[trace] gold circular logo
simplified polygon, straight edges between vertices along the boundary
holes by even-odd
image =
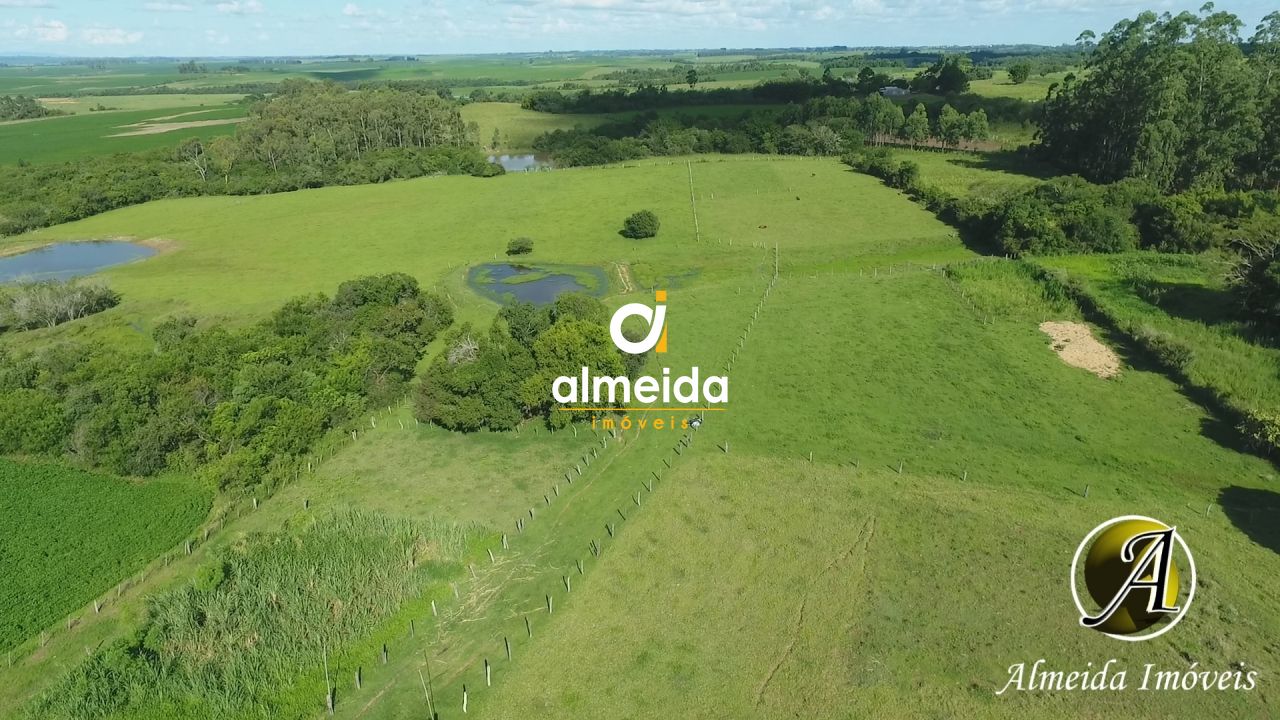
[[[1178,622],[1189,606],[1195,590],[1195,567],[1189,549],[1175,528],[1152,518],[1137,516],[1125,516],[1107,521],[1088,534],[1077,549],[1072,568],[1072,588],[1082,625],[1123,640],[1146,640],[1162,634]],[[1078,588],[1078,579],[1082,575],[1089,603]],[[1190,577],[1184,586],[1182,573],[1184,566]]]

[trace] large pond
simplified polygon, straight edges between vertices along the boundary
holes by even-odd
[[[524,154],[504,155],[490,155],[488,159],[490,163],[497,163],[509,172],[522,172],[546,170],[553,167],[551,159],[547,156],[531,154]]]
[[[119,241],[79,242],[57,243],[24,253],[0,258],[0,283],[8,283],[20,280],[43,280],[56,279],[63,280],[88,275],[105,268],[148,257],[156,253],[156,249],[134,243]]]
[[[600,297],[608,290],[608,277],[601,268],[571,265],[527,265],[511,263],[487,263],[470,268],[467,278],[468,285],[475,291],[500,303],[522,301],[542,305],[550,304],[563,293],[580,292]]]

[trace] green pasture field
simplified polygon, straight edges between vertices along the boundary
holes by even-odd
[[[977,259],[951,229],[901,194],[830,159],[713,156],[486,178],[444,177],[244,198],[196,198],[148,203],[6,240],[6,247],[120,236],[164,240],[165,253],[99,275],[124,298],[118,307],[80,322],[5,337],[17,349],[67,340],[142,344],[157,321],[179,313],[238,325],[261,317],[291,296],[326,291],[356,275],[400,270],[447,294],[461,320],[487,324],[498,306],[467,288],[467,268],[502,258],[510,237],[532,236],[536,249],[520,261],[607,267],[610,306],[651,300],[650,287],[668,289],[669,354],[651,359],[647,371],[726,373],[732,384],[727,412],[710,412],[697,433],[631,426],[616,436],[586,422],[554,433],[529,422],[517,433],[452,434],[418,425],[403,404],[378,412],[358,438],[321,451],[314,470],[249,512],[245,497],[208,547],[236,546],[246,535],[353,509],[479,527],[486,540],[451,592],[410,602],[364,646],[328,658],[342,718],[459,717],[466,696],[469,717],[876,717],[1259,716],[1267,709],[1261,693],[1100,694],[995,696],[1010,664],[1048,658],[1067,668],[1108,659],[1221,669],[1238,660],[1273,675],[1279,626],[1268,601],[1280,591],[1274,466],[1220,445],[1209,415],[1175,384],[1117,348],[1129,365],[1108,381],[1062,363],[1036,326],[1044,319],[1081,320],[1080,312],[1009,262]],[[1201,589],[1183,626],[1159,641],[1130,646],[1079,628],[1066,583],[1074,546],[1099,521],[1144,512],[1177,524],[1200,561]],[[211,551],[202,547],[146,580],[112,612],[92,618],[0,671],[0,707],[8,714],[84,657],[84,646],[132,631],[150,593],[181,586]],[[657,238],[635,241],[617,236],[623,217],[647,207],[663,221]],[[949,183],[1013,182],[996,171],[955,166]],[[324,670],[319,658],[298,667],[299,683],[316,688]],[[643,417],[678,424],[694,411],[672,410]],[[325,712],[318,694],[308,716]]]
[[[1178,713],[1245,718],[1267,714],[1258,693],[1185,692],[994,695],[1006,684],[1009,665],[1041,659],[1071,670],[1114,658],[1139,676],[1143,665],[1226,669],[1239,660],[1268,674],[1280,659],[1268,639],[1280,629],[1266,599],[1275,592],[1276,538],[1267,526],[1280,512],[1274,466],[1223,448],[1201,428],[1210,418],[1163,375],[1131,368],[1110,382],[1061,363],[1036,327],[1043,317],[1078,320],[1076,312],[1009,268],[974,267],[957,286],[926,270],[879,276],[784,273],[733,370],[736,394],[727,413],[712,416],[642,511],[638,511],[579,592],[472,710],[482,717],[1163,717]],[[1193,548],[1202,574],[1195,606],[1185,623],[1161,642],[1124,644],[1080,628],[1067,584],[1071,555],[1083,534],[1107,517],[1144,513],[1176,523]],[[995,312],[991,325],[966,305],[961,289]],[[1251,516],[1254,501],[1271,508]]]
[[[46,163],[74,160],[85,156],[137,151],[163,147],[176,147],[180,140],[190,137],[206,138],[233,132],[236,124],[227,124],[183,127],[161,132],[123,136],[117,135],[143,130],[145,124],[174,123],[189,123],[239,118],[246,116],[246,108],[238,105],[219,104],[205,108],[184,106],[115,112],[98,112],[0,124],[0,163],[15,163],[19,161]]]
[[[1052,73],[1042,76],[1034,72],[1023,84],[1014,84],[1009,80],[1007,70],[996,70],[992,78],[980,80],[971,80],[969,92],[990,97],[1007,97],[1035,102],[1044,100],[1049,89],[1053,84],[1060,84],[1069,72]]]
[[[184,482],[158,480],[140,484],[46,462],[22,462],[0,459],[0,527],[4,528],[0,556],[0,651],[6,652],[69,613],[80,608],[162,552],[173,547],[204,518],[209,508],[209,493]]]
[[[567,130],[576,127],[591,128],[609,120],[609,115],[553,114],[527,110],[514,103],[500,103],[487,102],[466,104],[461,108],[462,120],[478,125],[478,140],[484,147],[501,152],[531,151],[533,142],[541,134],[559,129]],[[492,142],[495,129],[500,132],[501,144],[494,148]]]

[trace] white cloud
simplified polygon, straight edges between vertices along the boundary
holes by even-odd
[[[216,3],[215,7],[218,12],[243,15],[246,14],[258,14],[264,12],[265,9],[260,0],[223,0]]]
[[[14,36],[20,39],[31,38],[39,42],[65,42],[69,36],[68,26],[64,22],[56,20],[44,21],[37,19],[33,24],[20,26],[13,32]]]
[[[188,4],[180,2],[173,2],[162,0],[163,1],[148,2],[144,5],[144,9],[155,12],[188,12],[193,10],[192,6]]]
[[[212,29],[205,30],[205,38],[207,42],[217,45],[227,45],[230,41],[230,37],[226,34]]]
[[[354,3],[347,3],[342,10],[342,15],[350,17],[363,17],[366,13],[364,10]]]
[[[88,28],[81,31],[81,36],[84,41],[92,45],[126,45],[135,44],[143,38],[143,33],[138,31],[129,31],[119,28]]]
[[[54,6],[50,0],[0,0],[0,8],[52,8]]]

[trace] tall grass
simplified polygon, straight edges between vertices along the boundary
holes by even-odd
[[[148,619],[135,635],[99,651],[27,707],[28,718],[97,718],[121,715],[142,718],[264,718],[309,717],[323,707],[324,690],[322,661],[375,629],[396,612],[401,603],[419,595],[434,582],[458,572],[470,531],[444,523],[417,524],[374,514],[352,513],[319,520],[299,520],[299,526],[250,538],[215,555],[187,585],[151,600]]]

